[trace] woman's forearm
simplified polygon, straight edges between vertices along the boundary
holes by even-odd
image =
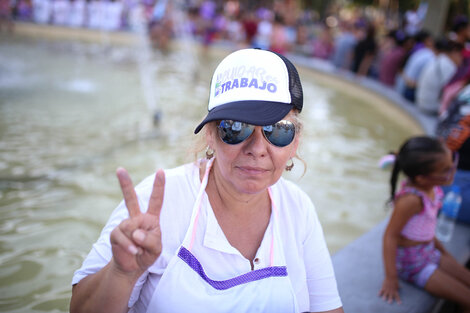
[[[88,313],[101,312],[127,312],[129,299],[134,286],[139,276],[134,275],[130,276],[118,271],[112,261],[98,272],[83,279],[76,285],[73,286],[70,307],[70,313],[79,313],[84,312]]]

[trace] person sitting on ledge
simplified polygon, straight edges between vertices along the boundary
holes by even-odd
[[[465,312],[470,312],[470,271],[463,266],[449,253],[435,236],[435,231],[438,211],[441,207],[444,194],[440,186],[451,184],[453,180],[458,161],[444,143],[436,138],[425,136],[419,136],[408,139],[401,147],[395,158],[394,166],[391,175],[391,198],[394,208],[383,237],[383,258],[385,270],[385,277],[379,294],[382,298],[390,303],[394,301],[400,302],[398,277],[421,288],[438,297],[444,298],[460,304]],[[400,171],[404,173],[406,177],[398,193],[394,193]]]

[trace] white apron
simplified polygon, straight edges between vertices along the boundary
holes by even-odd
[[[270,267],[258,269],[230,279],[219,281],[211,280],[204,271],[204,264],[200,264],[196,257],[191,253],[193,245],[201,245],[200,242],[195,241],[198,224],[198,218],[201,208],[202,199],[207,183],[213,159],[208,162],[205,174],[193,208],[190,224],[178,253],[171,259],[158,284],[148,305],[147,313],[178,312],[212,312],[265,312],[276,313],[299,312],[298,305],[288,274],[281,241],[279,235],[277,210],[269,190],[272,205],[273,225],[272,229],[273,233],[271,244]]]

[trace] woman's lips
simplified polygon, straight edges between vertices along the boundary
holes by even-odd
[[[243,172],[254,175],[259,174],[261,174],[266,172],[269,170],[264,169],[264,168],[248,166],[237,166],[237,168]]]

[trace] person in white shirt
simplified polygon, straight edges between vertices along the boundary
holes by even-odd
[[[297,186],[281,177],[284,170],[291,170],[301,134],[300,113],[303,107],[303,95],[299,75],[291,62],[281,55],[260,49],[241,49],[225,57],[215,70],[211,83],[207,117],[196,127],[195,134],[204,129],[202,137],[207,147],[206,158],[169,170],[159,170],[134,188],[129,176],[124,169],[118,169],[117,174],[125,200],[116,208],[80,269],[74,273],[70,312],[283,312],[343,312],[331,260],[314,206],[307,195]]]
[[[461,54],[463,46],[461,44],[444,39],[441,39],[436,42],[436,48],[438,55],[424,67],[418,81],[416,93],[416,103],[419,109],[424,113],[432,115],[437,115],[440,106],[441,94],[442,89],[450,80],[455,73],[462,60],[462,54]]]
[[[406,62],[402,74],[398,76],[396,83],[396,90],[408,100],[415,103],[415,95],[417,82],[422,71],[426,65],[435,58],[434,44],[434,40],[430,33],[422,30],[419,34],[419,41],[422,42],[422,47],[412,53]]]

